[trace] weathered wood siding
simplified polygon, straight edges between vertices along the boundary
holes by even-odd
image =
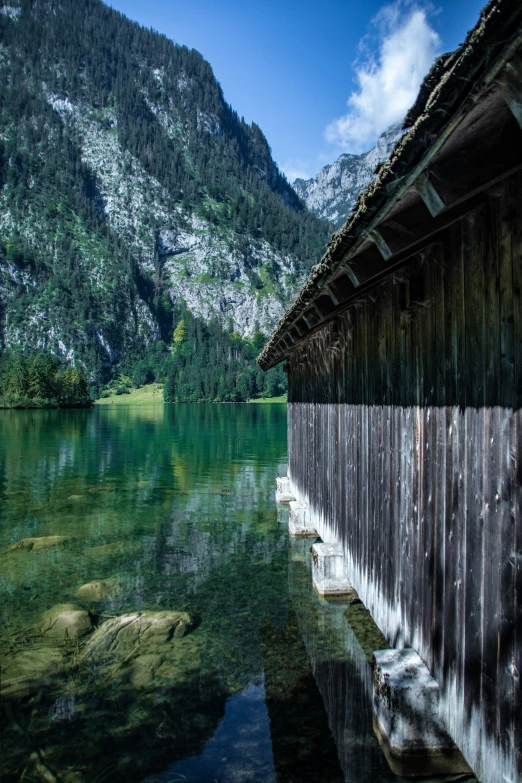
[[[488,196],[483,206],[446,230],[435,244],[293,352],[288,363],[289,391],[289,474],[299,497],[310,504],[323,539],[341,541],[345,549],[348,575],[392,646],[412,646],[423,658],[441,686],[443,711],[450,731],[480,779],[488,783],[522,781],[521,635],[522,631],[522,460],[522,312],[520,302],[522,279],[522,177],[517,174]]]

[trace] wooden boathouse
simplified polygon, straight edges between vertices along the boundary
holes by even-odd
[[[440,687],[440,708],[449,732],[482,783],[516,783],[522,780],[522,415],[522,2],[494,0],[485,7],[478,23],[458,50],[437,60],[406,119],[404,135],[356,205],[257,361],[265,370],[285,360],[289,380],[288,415],[289,477],[295,498],[307,505],[321,539],[341,545],[346,574],[393,648],[411,647],[419,654]]]

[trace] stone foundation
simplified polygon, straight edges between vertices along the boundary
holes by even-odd
[[[295,500],[295,497],[292,491],[289,478],[285,477],[276,477],[276,502],[281,503],[288,503]]]
[[[289,503],[289,531],[292,536],[299,537],[312,537],[317,538],[318,534],[316,529],[310,518],[309,505],[295,500]]]
[[[336,544],[317,543],[312,546],[313,578],[313,583],[314,587],[319,594],[325,596],[342,596],[357,597],[356,592],[344,572],[344,561],[342,548]]]
[[[374,651],[373,700],[374,728],[392,769],[396,774],[407,776],[468,773],[470,769],[449,735],[439,713],[439,686],[418,654],[412,649]]]

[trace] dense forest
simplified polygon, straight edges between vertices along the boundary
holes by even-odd
[[[114,367],[111,380],[102,387],[94,385],[91,389],[92,398],[125,394],[152,382],[164,384],[163,396],[166,402],[245,402],[251,399],[281,396],[287,392],[287,379],[281,365],[265,373],[254,362],[267,339],[263,332],[258,332],[250,339],[241,338],[238,333],[224,331],[216,320],[206,323],[186,310],[181,315],[174,330],[170,346],[160,339],[136,356],[126,358]]]
[[[10,350],[3,353],[0,363],[0,407],[7,408],[62,407],[90,407],[92,403],[86,378],[82,371],[59,362],[57,358],[48,352],[42,351],[29,355],[19,350]]]
[[[0,16],[0,41],[9,45],[10,61],[3,62],[0,101],[4,126],[10,126],[3,143],[0,182],[10,180],[14,200],[22,210],[27,208],[28,180],[44,168],[43,177],[60,174],[56,189],[69,198],[75,207],[98,215],[95,185],[78,156],[78,139],[70,137],[46,99],[46,93],[64,96],[107,111],[107,123],[112,123],[109,112],[112,108],[120,142],[168,192],[188,210],[195,210],[211,221],[228,223],[235,231],[264,239],[282,251],[293,253],[307,270],[324,249],[328,226],[308,211],[271,158],[271,150],[260,128],[253,122],[250,126],[228,105],[208,63],[196,50],[174,44],[166,37],[139,26],[96,0],[20,0],[18,14]],[[176,133],[169,133],[157,118],[160,112],[177,116]],[[216,201],[221,207],[217,211],[208,199]],[[51,213],[59,205],[49,204]]]
[[[19,345],[31,353],[40,346],[86,372],[91,387],[106,384],[147,355],[170,348],[182,312],[187,311],[185,343],[172,349],[169,378],[177,378],[175,397],[211,399],[267,391],[251,364],[252,338],[260,329],[268,334],[296,291],[303,276],[319,258],[328,238],[328,226],[306,209],[272,159],[268,143],[257,124],[248,124],[228,105],[207,61],[198,53],[134,23],[97,0],[12,0],[0,17],[0,350]],[[211,355],[219,374],[204,369]],[[248,322],[250,310],[258,314]]]
[[[215,322],[206,324],[188,315],[177,324],[173,337],[173,349],[164,392],[165,401],[191,402],[196,401],[239,402],[258,397],[272,397],[282,395],[287,389],[287,380],[281,365],[264,373],[254,361],[266,341],[266,335],[257,332],[251,340],[244,340],[236,333],[223,333]]]

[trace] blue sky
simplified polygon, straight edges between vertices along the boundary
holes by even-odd
[[[380,2],[373,0],[210,0],[110,0],[109,5],[142,24],[160,31],[176,42],[197,49],[209,61],[229,103],[249,122],[256,121],[267,137],[275,159],[291,181],[297,176],[314,176],[323,165],[334,161],[342,152],[362,152],[372,147],[379,132],[400,118],[413,101],[420,81],[436,54],[454,49],[477,20],[485,0],[444,0],[434,3],[411,0]]]

